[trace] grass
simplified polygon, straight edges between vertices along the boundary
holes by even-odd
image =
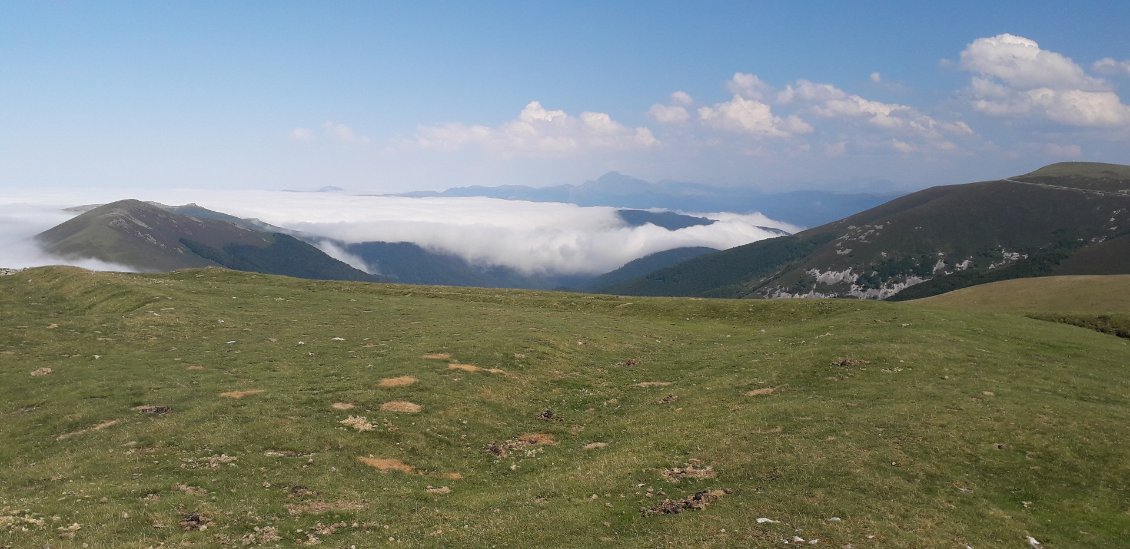
[[[1105,275],[1101,276],[1059,276],[1012,280],[969,287],[933,297],[917,300],[918,304],[987,312],[1020,313],[1032,318],[1082,327],[1125,338],[1130,338],[1130,275]]]
[[[0,278],[0,513],[0,547],[274,546],[319,543],[337,546],[769,546],[797,536],[828,546],[1019,546],[1029,534],[1049,547],[1118,546],[1130,539],[1129,344],[1119,338],[1017,316],[901,304],[846,301],[742,301],[612,297],[575,294],[308,281],[212,269],[160,275],[123,275],[44,267]],[[708,490],[728,490],[704,509],[662,516],[640,512]],[[690,466],[715,472],[671,483],[663,471]],[[395,400],[421,405],[417,413],[381,410]],[[412,384],[380,387],[381,379],[412,376]],[[341,424],[351,418],[366,418],[371,431]],[[449,369],[449,363],[477,365],[481,370]],[[137,411],[140,406],[168,407],[164,413]]]

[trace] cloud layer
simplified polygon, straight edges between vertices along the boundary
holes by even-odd
[[[655,252],[683,246],[704,246],[725,249],[776,235],[757,226],[775,227],[794,232],[798,228],[757,214],[705,214],[719,222],[672,231],[651,225],[627,227],[612,208],[474,198],[417,198],[345,195],[338,193],[306,193],[259,191],[169,191],[152,191],[138,198],[169,204],[196,203],[207,208],[242,217],[257,218],[271,224],[346,243],[370,241],[412,242],[429,249],[454,254],[476,264],[508,266],[532,274],[598,274],[612,270],[631,260]],[[29,237],[71,216],[56,206],[0,206],[0,229],[14,250],[22,250],[17,261],[9,254],[0,265],[19,267],[62,262],[36,251]],[[365,266],[329,242],[321,242],[322,250],[359,268]],[[87,268],[104,268],[96,263],[85,262]]]

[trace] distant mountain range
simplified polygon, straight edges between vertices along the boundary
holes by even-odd
[[[797,297],[812,296],[908,299],[938,294],[954,289],[1004,279],[1061,274],[1130,274],[1130,166],[1093,163],[1060,163],[1027,174],[1003,180],[928,188],[849,217],[792,235],[766,240],[691,259],[637,278],[604,287],[604,292],[634,295],[741,297]]]
[[[559,202],[576,204],[582,206],[606,206],[640,209],[654,208],[687,212],[733,212],[742,213],[759,212],[771,218],[804,227],[819,225],[881,204],[899,195],[895,193],[882,194],[862,193],[838,193],[823,191],[796,191],[784,193],[768,193],[740,187],[720,187],[691,183],[669,182],[649,182],[614,172],[610,172],[595,180],[576,185],[565,185],[542,187],[511,185],[492,187],[480,186],[458,187],[442,191],[427,191],[404,193],[396,196],[421,197],[483,197],[541,202]]]

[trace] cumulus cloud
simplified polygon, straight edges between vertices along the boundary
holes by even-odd
[[[866,99],[858,95],[848,93],[830,84],[815,83],[802,79],[788,86],[778,94],[778,101],[787,104],[795,103],[805,108],[805,110],[819,117],[862,120],[872,126],[886,130],[899,131],[925,138],[940,138],[943,134],[966,135],[974,134],[972,130],[965,122],[943,122],[924,114],[909,106],[893,103],[887,103]]]
[[[505,154],[539,154],[556,155],[588,150],[620,150],[643,149],[660,144],[647,127],[630,128],[616,121],[607,113],[583,112],[578,116],[571,115],[562,110],[549,110],[537,101],[531,101],[520,112],[518,118],[496,127],[455,123],[436,126],[420,126],[417,131],[416,144],[424,149],[457,150],[474,145],[493,152]]]
[[[475,264],[508,266],[527,273],[566,274],[596,274],[609,271],[646,254],[684,246],[705,246],[724,249],[777,235],[760,227],[776,227],[793,233],[799,228],[755,214],[705,214],[719,222],[673,231],[651,225],[632,227],[625,225],[612,207],[584,207],[559,203],[540,203],[480,198],[419,198],[263,191],[152,190],[133,197],[168,204],[197,203],[203,207],[246,218],[257,218],[274,225],[297,230],[320,240],[319,247],[330,255],[357,267],[369,269],[362,261],[329,240],[351,243],[370,241],[412,242],[428,249],[457,255]],[[7,214],[24,206],[0,208],[0,233],[26,247],[32,235],[74,215],[53,207],[41,210],[52,215],[33,215],[34,224]],[[28,256],[36,260],[1,266],[61,263],[40,253]],[[85,201],[106,201],[110,197],[91,195]]]
[[[771,87],[754,74],[739,72],[735,73],[727,84],[727,89],[731,94],[745,98],[752,99],[763,99],[772,91]]]
[[[1089,75],[1071,59],[1056,52],[1042,49],[1034,40],[1009,34],[976,39],[960,53],[960,68],[974,74],[967,92],[973,109],[992,116],[1021,118],[1028,117],[1040,118],[1064,125],[1082,127],[1112,127],[1130,125],[1130,109],[1103,79]],[[1100,68],[1118,68],[1118,63],[1111,58],[1095,63]]]
[[[760,137],[779,138],[805,134],[813,131],[813,127],[799,117],[792,115],[782,117],[774,114],[769,104],[756,99],[751,99],[738,95],[733,95],[732,100],[698,108],[698,115],[702,122],[710,127]]]
[[[1113,75],[1130,76],[1130,59],[1120,61],[1109,57],[1098,60],[1092,64],[1092,70],[1099,73]]]

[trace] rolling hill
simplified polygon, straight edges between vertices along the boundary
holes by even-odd
[[[1017,315],[859,300],[720,300],[632,298],[546,292],[313,281],[215,269],[158,274],[99,273],[56,267],[22,270],[0,280],[0,547],[292,546],[519,547],[761,547],[795,545],[826,547],[1021,547],[1031,538],[1048,547],[1118,547],[1130,538],[1130,501],[1128,341]]]
[[[920,191],[846,218],[790,236],[763,241],[697,258],[606,289],[624,295],[672,295],[734,297],[846,297],[907,299],[928,296],[971,285],[1005,279],[1058,274],[1130,274],[1130,171],[1130,167],[1110,164],[1072,163],[1052,165],[1023,176],[996,181],[936,187]]]
[[[378,279],[330,257],[311,245],[286,234],[259,230],[259,226],[270,227],[259,222],[241,220],[192,205],[177,208],[170,208],[135,200],[122,200],[91,209],[36,236],[37,241],[49,253],[66,257],[94,258],[144,271],[162,271],[209,266],[219,266],[240,270],[319,279],[373,281]]]

